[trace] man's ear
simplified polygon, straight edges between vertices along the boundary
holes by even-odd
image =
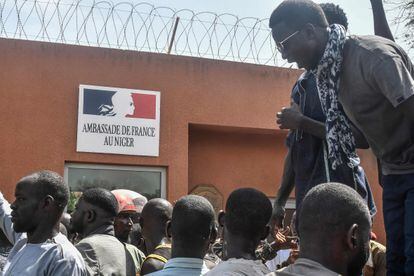
[[[171,229],[171,220],[168,220],[166,224],[166,230],[165,228],[166,234],[166,236],[171,239],[172,238]]]
[[[91,209],[89,209],[86,213],[86,220],[89,224],[90,223],[96,220],[97,214],[95,210]]]
[[[225,221],[225,212],[222,210],[221,210],[218,215],[218,222],[221,227],[224,227]]]
[[[359,227],[357,224],[353,224],[349,229],[347,233],[347,238],[346,243],[347,241],[347,246],[352,250],[358,247],[358,239]]]
[[[303,28],[302,31],[306,38],[307,39],[315,39],[316,37],[316,29],[314,25],[310,23],[306,23]]]
[[[260,237],[261,240],[263,240],[267,238],[270,232],[270,226],[268,225],[266,225],[263,231],[261,236]]]
[[[49,209],[54,205],[55,201],[53,197],[49,195],[47,195],[39,202],[41,210],[42,209]]]

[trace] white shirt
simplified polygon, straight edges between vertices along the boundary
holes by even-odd
[[[51,239],[39,244],[35,244],[27,243],[27,238],[25,233],[16,233],[13,228],[10,215],[11,211],[9,204],[0,192],[0,226],[7,237],[14,245],[8,257],[3,270],[3,275],[7,276],[12,275],[26,276],[33,275],[86,275],[85,265],[82,257],[78,251],[69,241],[65,236],[60,233]]]

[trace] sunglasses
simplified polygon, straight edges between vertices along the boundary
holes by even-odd
[[[276,47],[279,52],[283,52],[285,49],[284,43],[285,44],[290,39],[300,32],[299,30],[295,32],[290,35],[281,41],[280,42],[276,42]]]

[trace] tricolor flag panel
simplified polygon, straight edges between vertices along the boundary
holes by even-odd
[[[82,152],[110,153],[119,154],[154,156],[158,156],[159,152],[160,112],[160,92],[143,90],[107,87],[84,85],[80,85],[79,92],[77,151]]]
[[[109,116],[129,118],[156,119],[156,95],[139,93],[139,92],[112,91],[92,89],[84,89],[83,114],[97,115],[102,116]]]

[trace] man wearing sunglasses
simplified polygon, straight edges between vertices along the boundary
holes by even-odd
[[[320,105],[326,118],[321,134],[325,134],[327,147],[326,155],[330,165],[329,172],[345,164],[351,168],[357,167],[359,161],[355,152],[355,139],[349,119],[362,131],[374,153],[381,161],[383,192],[383,209],[387,240],[387,267],[389,275],[414,275],[414,121],[414,67],[403,49],[390,40],[375,36],[358,36],[346,37],[344,29],[334,25],[327,28],[326,20],[319,6],[310,0],[290,0],[282,2],[273,12],[269,23],[275,41],[283,41],[282,57],[292,62],[296,62],[300,68],[305,68],[307,73],[312,74],[316,81]],[[298,30],[301,30],[288,40],[283,40]],[[300,119],[295,127],[305,125]]]
[[[290,130],[287,142],[289,150],[285,162],[285,168],[280,189],[279,189],[274,206],[273,223],[280,227],[284,212],[284,206],[291,192],[295,186],[296,209],[300,210],[302,201],[307,192],[313,187],[321,183],[332,181],[344,183],[353,188],[364,198],[372,216],[376,213],[376,209],[371,191],[363,170],[359,163],[358,157],[353,150],[352,157],[355,162],[352,167],[348,164],[350,160],[336,156],[332,157],[328,155],[329,149],[327,144],[325,123],[327,118],[319,97],[317,81],[314,74],[308,70],[300,76],[292,91],[290,107],[282,109],[277,115],[277,122],[280,128]],[[319,35],[319,30],[325,30],[328,26],[322,10],[318,7],[321,18],[307,25],[298,23],[280,36],[276,32],[272,33],[276,42],[276,46],[284,58],[291,62],[297,62],[299,68],[305,67],[316,62],[313,54],[309,53],[311,49],[316,48],[317,39],[313,39],[308,48],[304,49],[297,47],[309,35]],[[363,136],[351,123],[351,129],[355,136],[358,147],[367,148],[367,144]],[[347,18],[339,16],[335,18],[337,22],[347,22]],[[303,15],[297,15],[299,21],[304,21]],[[335,170],[331,167],[335,162]]]

